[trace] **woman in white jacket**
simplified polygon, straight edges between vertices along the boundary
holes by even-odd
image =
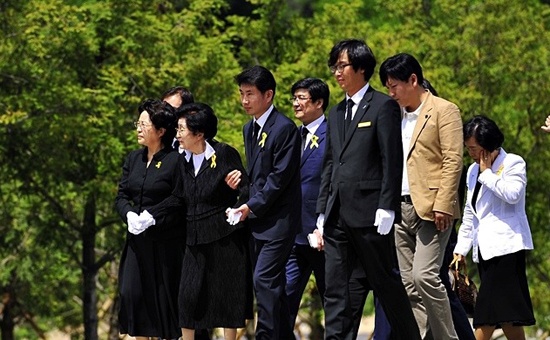
[[[506,153],[502,147],[504,136],[494,121],[484,116],[476,116],[464,124],[464,141],[469,154],[476,161],[468,168],[467,181],[468,190],[463,219],[454,253],[462,262],[469,251],[473,248],[472,259],[477,263],[481,281],[473,322],[476,339],[490,340],[495,328],[502,328],[507,339],[525,339],[523,326],[535,324],[532,305],[529,293],[525,267],[525,251],[533,249],[533,243],[525,209],[525,197],[527,180],[525,162],[520,156]]]

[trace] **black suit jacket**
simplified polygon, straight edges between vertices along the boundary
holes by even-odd
[[[116,209],[123,221],[127,223],[126,214],[130,211],[140,214],[143,210],[147,210],[169,197],[174,187],[177,176],[177,165],[179,154],[169,146],[155,154],[149,166],[147,168],[147,147],[130,152],[123,165],[123,173],[118,188],[115,204]],[[185,227],[182,210],[175,210],[156,220],[156,225],[150,227],[144,232],[144,236],[158,239],[172,239],[176,237],[184,237]],[[129,232],[127,237],[134,237]]]
[[[294,236],[300,229],[301,199],[300,170],[299,172],[301,140],[295,123],[274,108],[262,129],[260,136],[257,140],[253,140],[252,135],[253,120],[247,123],[243,129],[248,173],[250,181],[250,197],[247,203],[252,212],[249,218],[249,224],[255,238],[261,240],[276,240]]]
[[[328,121],[328,135],[320,193],[317,205],[317,213],[324,213],[326,221],[331,214],[337,213],[351,227],[362,227],[373,226],[377,208],[395,210],[395,223],[401,222],[400,203],[403,155],[401,133],[401,112],[397,102],[369,86],[357,109],[346,136],[342,136],[346,105],[345,99],[330,110]],[[333,209],[337,198],[339,198],[339,212]]]
[[[245,173],[239,153],[232,147],[224,143],[209,140],[209,144],[215,149],[215,158],[204,159],[196,176],[193,166],[185,160],[185,156],[181,155],[177,168],[178,174],[172,195],[160,203],[150,208],[149,211],[155,219],[164,216],[172,211],[185,208],[187,224],[186,241],[188,245],[204,244],[218,240],[228,235],[237,229],[243,227],[243,224],[229,225],[226,220],[225,210],[230,207],[237,207],[246,202],[248,195],[248,178]],[[240,170],[243,174],[237,190],[232,189],[225,183],[225,176],[234,169]]]

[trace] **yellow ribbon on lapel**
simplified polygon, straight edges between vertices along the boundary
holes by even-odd
[[[319,137],[313,134],[311,137],[310,144],[311,142],[310,147],[310,149],[317,148],[319,147],[318,141],[319,139]]]
[[[213,168],[215,168],[217,164],[216,163],[216,156],[214,153],[211,158],[211,163],[210,167]]]
[[[503,163],[498,169],[496,173],[496,175],[500,175],[503,171],[504,167]]]
[[[161,167],[162,162],[160,161],[159,160],[155,166],[157,169]]]
[[[268,136],[266,132],[262,132],[261,137],[261,139],[258,144],[260,147],[264,147],[265,145],[266,140]]]

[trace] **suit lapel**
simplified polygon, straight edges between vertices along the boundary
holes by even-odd
[[[254,141],[251,134],[250,138],[252,141],[251,146],[251,157],[250,162],[248,168],[248,174],[250,175],[259,155],[262,151],[265,146],[268,142],[271,129],[272,125],[276,122],[276,116],[278,113],[275,108],[271,112],[266,122],[262,128],[260,133],[260,137]],[[259,144],[264,134],[267,136],[264,142],[265,144],[261,146]]]
[[[412,135],[408,153],[407,158],[409,157],[413,149],[415,144],[425,127],[427,122],[431,119],[431,112],[434,107],[431,93],[429,93],[422,108],[421,112],[420,112]]]
[[[186,172],[187,172],[194,178],[195,176],[194,167],[192,163],[193,159],[193,155],[191,153],[189,161],[186,160],[185,162],[185,166]]]
[[[317,146],[314,146],[311,141],[310,139],[310,141],[303,153],[301,159],[301,166],[305,164],[306,161],[312,153],[317,152],[322,142],[324,142],[325,137],[326,133],[326,118],[317,129],[314,135],[318,137],[317,144]]]
[[[471,196],[467,197],[467,200],[473,198],[473,194],[475,190],[476,182],[477,184],[477,179],[479,172],[479,166],[477,163],[471,171],[470,172],[468,180],[467,178],[468,184],[468,192],[472,192]],[[476,201],[471,201],[470,203],[472,207],[472,213],[477,216],[479,217],[477,203],[478,202],[480,197],[479,192]]]
[[[209,160],[205,158],[203,158],[203,160],[199,170],[197,173],[196,177],[198,177],[204,170],[208,168],[211,163],[211,157]]]
[[[367,91],[362,99],[359,104],[356,112],[350,124],[348,132],[344,137],[344,141],[342,145],[342,152],[344,151],[357,129],[358,123],[361,121],[368,110],[373,96],[374,90],[370,85]]]
[[[250,121],[250,122],[246,124],[243,132],[245,137],[245,146],[246,150],[245,150],[247,165],[247,167],[249,171],[250,172],[252,161],[253,143],[252,128],[253,120]]]
[[[499,154],[492,165],[491,164],[491,169],[493,173],[498,173],[500,177],[502,175],[499,173],[499,169],[503,164],[504,159],[506,154],[504,150],[502,149],[501,149]],[[483,185],[482,184],[480,190],[478,194],[478,198],[476,203],[482,201],[483,196],[490,191]],[[478,166],[478,173],[479,171],[479,164]]]

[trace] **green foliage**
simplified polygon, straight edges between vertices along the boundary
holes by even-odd
[[[331,90],[331,106],[344,96],[327,67],[328,52],[335,42],[344,38],[366,39],[380,62],[398,52],[409,52],[421,60],[426,76],[442,96],[460,105],[464,119],[480,113],[495,119],[506,135],[505,148],[526,158],[528,168],[527,210],[537,248],[528,256],[528,275],[539,328],[550,330],[550,300],[544,292],[549,283],[550,194],[546,185],[550,182],[548,137],[539,128],[550,108],[550,49],[550,8],[547,2],[491,0],[484,1],[418,0],[408,2],[323,0],[310,3],[303,1],[263,0],[235,1],[209,0],[102,0],[9,0],[0,2],[0,175],[0,288],[15,289],[21,304],[19,312],[34,316],[37,326],[44,330],[56,327],[73,330],[74,336],[81,336],[82,285],[89,266],[84,259],[85,244],[92,239],[98,298],[97,307],[109,304],[116,292],[116,259],[122,246],[125,228],[111,209],[125,154],[138,147],[131,121],[137,117],[136,106],[146,97],[157,97],[166,89],[179,84],[191,89],[197,100],[211,104],[219,119],[219,138],[243,151],[242,126],[250,119],[241,108],[234,76],[247,66],[260,63],[274,72],[278,86],[274,104],[290,117],[294,116],[288,99],[291,85],[303,77],[316,77],[326,80]],[[17,327],[31,333],[28,319],[22,318]],[[370,85],[383,90],[375,71]],[[311,312],[312,320],[319,320],[319,314]],[[108,323],[109,313],[100,315]],[[305,298],[306,306],[315,299]],[[252,8],[249,16],[241,15]]]

